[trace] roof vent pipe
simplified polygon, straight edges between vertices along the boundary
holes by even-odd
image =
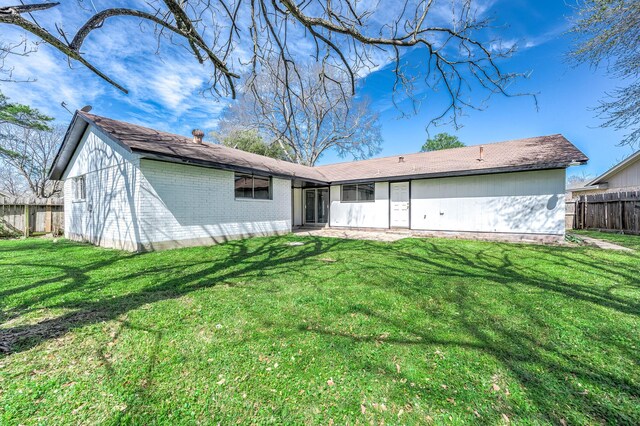
[[[194,129],[192,132],[193,138],[193,142],[197,144],[201,144],[203,143],[203,139],[204,133],[202,130],[198,129]]]
[[[404,156],[400,156],[398,159],[399,164],[400,163],[403,163],[405,158]]]
[[[484,150],[483,146],[480,146],[479,149],[479,159],[477,160],[482,161],[484,160],[483,155]]]

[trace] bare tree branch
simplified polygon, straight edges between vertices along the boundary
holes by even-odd
[[[341,82],[344,103],[356,92],[358,79],[388,64],[392,64],[396,79],[393,102],[399,104],[403,95],[414,103],[418,102],[419,82],[432,91],[443,88],[449,96],[449,102],[434,120],[450,116],[455,124],[464,109],[480,107],[467,101],[471,88],[477,86],[489,95],[497,94],[509,96],[508,85],[523,74],[502,72],[497,61],[511,54],[511,50],[493,49],[494,41],[483,35],[489,22],[475,17],[474,0],[394,0],[366,3],[356,0],[309,0],[301,2],[290,0],[149,0],[139,8],[109,8],[93,13],[71,38],[60,30],[58,38],[29,17],[32,12],[47,13],[59,3],[49,3],[0,7],[0,24],[14,25],[24,29],[85,66],[110,84],[125,92],[124,86],[117,82],[118,77],[105,74],[90,61],[91,52],[80,52],[91,32],[100,28],[106,31],[108,19],[118,17],[136,18],[154,25],[159,40],[166,37],[172,42],[184,46],[199,63],[210,63],[211,75],[208,90],[217,95],[236,97],[240,75],[248,71],[253,77],[247,79],[243,89],[251,92],[254,78],[270,70],[269,64],[277,60],[278,77],[291,107],[303,94],[290,89],[300,77],[301,65],[307,63],[306,56],[313,56],[321,69],[317,76],[326,86]],[[402,58],[411,51],[422,63],[411,67]],[[444,19],[441,10],[451,3],[451,17]]]
[[[610,92],[595,110],[604,121],[602,125],[626,132],[620,144],[634,146],[640,143],[640,5],[639,1],[619,0],[598,1],[594,0],[584,0],[579,3],[578,19],[572,31],[576,37],[576,45],[570,56],[576,64],[587,63],[598,68],[605,61],[607,73],[624,81],[623,85]]]
[[[8,43],[0,42],[0,82],[31,82],[35,80],[33,78],[21,79],[17,79],[13,77],[14,67],[7,64],[7,60],[12,56],[26,56],[37,51],[37,43],[30,43],[26,38],[22,38],[20,41],[13,43]]]
[[[342,157],[348,156],[358,159],[368,158],[378,152],[382,141],[378,116],[371,111],[369,103],[365,100],[357,101],[350,97],[345,104],[341,86],[344,82],[335,74],[329,77],[334,83],[329,84],[318,78],[322,70],[319,64],[308,64],[297,73],[295,80],[285,81],[285,67],[279,62],[268,64],[269,69],[258,77],[252,79],[252,90],[241,97],[224,112],[220,125],[219,140],[232,135],[243,129],[251,129],[259,133],[271,145],[277,144],[288,161],[309,165],[314,165],[323,154],[330,150],[335,150]],[[289,93],[283,86],[287,83]],[[292,91],[295,95],[289,96]]]
[[[59,194],[62,188],[62,182],[48,180],[48,170],[52,163],[65,132],[65,128],[60,126],[45,130],[39,130],[21,127],[10,124],[2,124],[0,128],[0,168],[5,170],[0,176],[0,186],[13,193],[18,192],[27,192],[37,197],[48,198]]]

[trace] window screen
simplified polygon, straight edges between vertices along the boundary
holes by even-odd
[[[269,177],[254,176],[247,174],[235,173],[235,198],[256,199],[261,199],[266,200],[271,199],[271,178]]]
[[[85,176],[80,176],[73,179],[73,201],[80,201],[85,200],[86,196],[86,189]]]
[[[368,183],[366,184],[358,184],[358,201],[375,201],[375,183]]]
[[[357,185],[343,185],[342,188],[342,199],[340,199],[344,202],[356,202],[357,200]]]
[[[375,201],[375,183],[363,183],[361,184],[354,184],[342,185],[341,200],[343,202],[371,202]]]
[[[235,198],[253,198],[253,178],[249,175],[235,174]]]

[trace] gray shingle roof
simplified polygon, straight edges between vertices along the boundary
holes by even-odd
[[[320,181],[324,181],[324,177],[314,168],[275,159],[216,144],[205,143],[201,144],[194,143],[192,138],[164,132],[141,126],[83,112],[77,113],[105,134],[134,152],[153,157],[166,157],[183,160],[190,163],[215,166],[234,166],[240,169],[253,170],[280,176],[288,176]]]
[[[274,159],[215,144],[196,144],[190,138],[78,111],[76,116],[96,127],[109,137],[129,150],[145,157],[185,163],[250,171],[323,183],[333,183],[372,180],[399,180],[411,177],[430,177],[455,176],[568,167],[572,164],[585,162],[589,159],[561,134],[487,144],[483,145],[483,154],[480,160],[480,146],[473,146],[423,153],[411,154],[311,167]],[[59,164],[52,167],[52,178],[61,174]]]
[[[357,180],[367,180],[383,178],[396,178],[408,176],[423,176],[427,177],[448,176],[456,176],[511,171],[545,169],[566,167],[575,162],[584,163],[589,159],[562,135],[553,135],[507,141],[482,145],[482,159],[480,153],[480,146],[472,146],[422,153],[411,154],[320,166],[316,168],[334,182]]]

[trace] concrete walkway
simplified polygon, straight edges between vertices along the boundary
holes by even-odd
[[[374,231],[344,230],[333,228],[320,228],[316,229],[304,228],[293,231],[296,235],[322,237],[365,240],[388,242],[393,242],[405,238],[411,237],[411,233],[396,232]]]
[[[331,228],[301,228],[293,231],[295,235],[322,237],[364,240],[387,242],[393,242],[401,239],[408,238],[449,237],[449,238],[478,239],[486,241],[503,242],[524,242],[532,244],[546,244],[542,241],[536,241],[526,240],[512,241],[500,239],[497,234],[495,239],[487,238],[473,238],[473,235],[461,236],[463,235],[433,235],[416,233],[408,230],[404,231],[400,230],[388,231],[364,230],[358,230]],[[635,250],[605,241],[581,235],[576,235],[576,237],[584,241],[586,244],[607,250],[613,250],[629,252],[633,252]],[[562,245],[567,244],[564,242],[555,242],[554,245]]]
[[[363,230],[331,228],[301,228],[293,231],[296,235],[336,238],[365,240],[385,242],[394,242],[406,238],[443,238],[497,242],[520,242],[532,244],[546,244],[563,245],[564,241],[538,239],[532,238],[526,235],[517,235],[494,233],[466,233],[427,231],[399,230]]]
[[[608,250],[613,250],[630,252],[634,252],[634,250],[627,247],[625,247],[609,242],[581,235],[577,235],[578,239],[579,238],[589,245]]]

